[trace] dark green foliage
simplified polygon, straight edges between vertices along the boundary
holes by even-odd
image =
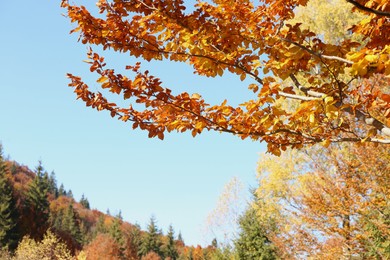
[[[80,230],[80,226],[79,224],[80,222],[73,207],[72,203],[71,202],[65,212],[64,216],[62,220],[62,230],[66,231],[71,235],[73,239],[80,243],[82,242],[82,236]]]
[[[181,232],[179,232],[178,237],[178,239],[177,240],[184,244],[184,242]]]
[[[66,194],[67,197],[73,199],[74,197],[73,198],[73,194],[72,190],[69,190]]]
[[[140,251],[142,243],[141,227],[140,228],[139,224],[136,224],[131,230],[129,235],[129,239],[128,241],[130,250],[131,250],[133,255],[138,257],[139,259],[142,256]]]
[[[218,247],[218,243],[216,238],[215,237],[212,241],[211,245],[213,246],[211,247],[217,248]]]
[[[123,256],[123,253],[125,249],[125,241],[124,236],[121,229],[122,220],[118,217],[115,217],[113,221],[108,231],[108,232],[115,241],[119,247],[120,252],[122,252],[119,254]]]
[[[61,182],[61,184],[58,190],[58,196],[67,196],[67,194],[63,184]]]
[[[57,187],[57,183],[54,170],[53,170],[48,178],[48,192],[54,195],[55,198],[58,198],[59,194],[58,188]]]
[[[170,225],[168,230],[167,237],[168,238],[167,242],[164,246],[164,248],[163,252],[165,257],[170,257],[170,259],[175,260],[178,258],[178,252],[176,246],[174,234],[174,230],[172,226],[173,225]]]
[[[154,217],[151,217],[147,232],[146,233],[143,238],[140,250],[140,255],[144,256],[145,255],[152,251],[156,253],[161,256],[163,255],[161,249],[160,249],[162,244],[161,241],[160,237],[161,235],[156,225],[156,221]]]
[[[30,223],[26,228],[28,232],[27,233],[33,238],[37,238],[41,239],[48,228],[49,212],[48,189],[49,189],[48,178],[46,178],[43,166],[40,160],[35,172],[37,174],[30,185],[26,195],[25,210],[30,219]]]
[[[239,224],[240,230],[239,236],[234,242],[238,256],[240,260],[251,260],[255,259],[262,260],[260,259],[268,260],[277,259],[276,251],[274,247],[268,238],[264,227],[257,218],[255,210],[253,208],[249,208],[239,220]]]
[[[84,195],[83,193],[82,196],[80,200],[80,203],[84,208],[89,209],[90,209],[90,205],[88,200]]]
[[[5,162],[3,158],[2,147],[0,143],[0,251],[2,248],[14,250],[16,246],[18,241],[17,224],[17,213],[15,205],[15,200],[13,195],[13,191],[10,183],[6,175],[7,171]]]
[[[104,223],[105,217],[102,213],[99,217],[97,222],[96,223],[93,234],[93,237],[95,237],[98,235],[96,234],[103,233],[107,233],[108,230],[107,229]]]

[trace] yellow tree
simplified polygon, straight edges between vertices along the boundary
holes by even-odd
[[[390,239],[390,222],[385,219],[389,216],[390,202],[390,181],[389,150],[382,147],[345,145],[341,147],[331,146],[327,148],[314,147],[304,152],[288,151],[279,158],[264,155],[259,162],[259,187],[256,192],[259,200],[255,205],[261,220],[276,222],[278,232],[273,232],[271,238],[286,258],[297,258],[305,256],[309,256],[320,259],[339,259],[345,257],[359,256],[363,257],[374,256],[382,258],[390,257],[390,247],[386,244]]]
[[[370,79],[376,74],[389,86],[390,64],[390,7],[387,0],[344,0],[354,7],[339,6],[347,12],[357,12],[367,14],[366,18],[355,22],[351,28],[345,28],[344,34],[358,36],[365,41],[355,42],[347,37],[334,36],[341,40],[334,42],[324,41],[322,35],[298,23],[288,23],[295,15],[295,8],[307,5],[308,0],[262,0],[258,1],[242,0],[229,0],[197,1],[192,12],[185,12],[186,7],[183,0],[98,0],[97,5],[100,14],[96,17],[84,7],[71,4],[66,0],[62,0],[62,5],[67,11],[68,18],[77,25],[71,32],[79,32],[82,44],[97,45],[147,61],[164,60],[189,63],[200,76],[217,77],[229,72],[243,80],[248,76],[254,80],[247,88],[258,96],[236,107],[230,106],[226,100],[220,104],[209,104],[197,93],[177,93],[163,85],[160,79],[141,69],[141,62],[126,67],[132,76],[122,75],[107,67],[104,58],[90,48],[87,62],[91,71],[97,74],[97,81],[102,87],[130,102],[129,106],[121,107],[112,102],[100,92],[92,92],[80,77],[68,74],[77,97],[97,110],[108,110],[111,115],[149,132],[149,137],[165,138],[163,133],[173,131],[191,131],[194,136],[206,130],[231,133],[240,137],[267,142],[269,151],[277,155],[288,147],[299,148],[306,144],[340,142],[346,141],[355,142],[367,141],[385,143],[390,143],[390,129],[387,120],[390,116],[390,94],[382,87],[373,89]],[[292,112],[276,104],[280,99],[298,100],[298,104]],[[356,120],[362,122],[358,130],[353,126]],[[285,80],[292,80],[288,87],[284,85]]]

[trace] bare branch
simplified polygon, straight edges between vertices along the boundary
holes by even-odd
[[[305,101],[320,100],[321,100],[321,98],[315,97],[302,96],[293,94],[291,94],[283,92],[282,92],[277,93],[281,96],[288,98],[299,100]]]
[[[295,85],[299,90],[303,92],[307,95],[319,98],[324,98],[322,97],[326,96],[324,93],[313,91],[308,88],[302,86],[297,79],[294,74],[290,74],[290,78],[291,78]]]

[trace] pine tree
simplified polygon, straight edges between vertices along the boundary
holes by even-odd
[[[63,184],[61,182],[61,184],[58,191],[58,196],[66,196],[66,194],[67,196],[66,191]]]
[[[107,233],[107,229],[105,225],[105,218],[104,214],[101,214],[98,219],[98,221],[97,221],[94,229],[93,236],[95,237],[100,233]]]
[[[66,194],[67,197],[73,199],[74,198],[73,193],[71,189],[69,189],[69,190]]]
[[[215,237],[212,241],[211,246],[215,248],[218,248],[218,242],[216,238]]]
[[[168,240],[167,243],[164,247],[164,256],[167,257],[165,258],[170,257],[170,259],[175,260],[178,258],[178,252],[176,246],[174,235],[174,230],[172,226],[173,225],[170,225],[168,231],[167,236]]]
[[[246,260],[259,259],[268,260],[277,259],[275,249],[270,241],[267,237],[265,229],[257,218],[255,210],[253,208],[249,208],[239,220],[239,226],[241,230],[238,238],[234,242],[238,255],[240,260]]]
[[[82,241],[82,235],[81,235],[79,223],[72,203],[71,202],[65,212],[64,216],[62,220],[62,230],[68,232],[74,240],[75,240],[79,243],[83,242]]]
[[[139,259],[142,257],[141,252],[142,239],[141,238],[141,228],[139,224],[135,224],[135,226],[131,229],[130,234],[130,245],[129,243],[130,251],[131,249],[133,255],[138,257]]]
[[[7,170],[6,167],[2,152],[2,146],[0,143],[0,251],[2,248],[9,249],[15,249],[17,242],[18,238],[17,229],[17,213],[15,205],[15,201],[11,187],[11,185],[6,175]]]
[[[52,171],[48,179],[49,189],[48,191],[56,197],[54,198],[58,198],[59,194],[58,188],[57,186],[57,182],[56,178],[55,173],[56,172]]]
[[[184,240],[182,236],[181,232],[179,232],[178,237],[178,241],[180,241],[184,246]]]
[[[114,218],[114,219],[108,231],[108,232],[117,244],[119,246],[120,254],[121,255],[123,256],[124,255],[125,245],[125,241],[124,236],[121,229],[122,220],[118,217],[120,217],[119,213],[118,216]]]
[[[140,255],[144,256],[148,254],[148,253],[152,251],[156,253],[162,257],[162,253],[160,248],[161,246],[160,234],[157,227],[155,218],[152,216],[149,223],[147,232],[143,238],[140,250]]]
[[[27,210],[27,214],[30,214],[30,223],[29,227],[26,227],[28,232],[31,237],[36,238],[42,238],[48,226],[49,214],[49,203],[47,195],[48,193],[48,182],[45,178],[44,169],[40,160],[36,170],[36,176],[31,183],[29,188],[26,194],[26,201],[25,210]]]
[[[88,200],[84,195],[83,193],[82,196],[80,200],[80,203],[84,208],[89,209],[90,209],[90,205]]]

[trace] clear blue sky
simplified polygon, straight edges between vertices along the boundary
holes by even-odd
[[[260,152],[264,151],[265,145],[225,134],[207,132],[195,138],[189,134],[167,134],[165,140],[148,139],[147,132],[131,130],[131,125],[112,119],[108,114],[85,107],[84,103],[76,100],[65,74],[69,72],[81,76],[98,90],[95,75],[90,74],[88,65],[82,62],[86,57],[86,47],[77,41],[77,35],[69,35],[72,26],[67,18],[61,16],[60,1],[0,1],[0,139],[7,154],[13,159],[32,168],[36,166],[38,160],[42,160],[46,171],[55,171],[59,184],[63,183],[67,189],[71,189],[77,201],[84,192],[93,207],[105,212],[109,208],[113,215],[121,209],[124,219],[132,223],[139,223],[144,228],[152,213],[156,217],[159,227],[166,231],[169,224],[173,224],[176,232],[181,231],[186,244],[203,244],[211,242],[204,239],[201,229],[209,212],[215,207],[218,197],[224,186],[233,176],[237,176],[247,187],[255,185],[256,164]],[[234,77],[225,76],[217,79],[205,79],[193,75],[191,69],[184,64],[143,62],[143,66],[162,79],[165,85],[176,92],[186,90],[200,93],[209,103],[220,102],[226,97],[236,103],[246,100],[250,95],[246,88],[247,82],[243,83]],[[134,64],[134,60],[128,56],[108,53],[106,57],[108,66],[123,68],[124,64]]]

